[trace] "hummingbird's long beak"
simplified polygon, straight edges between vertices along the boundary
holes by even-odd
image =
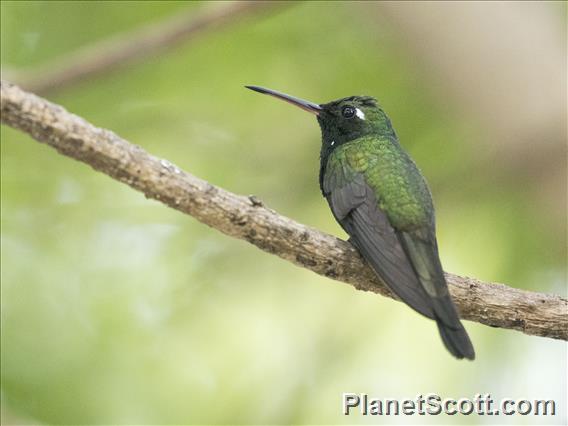
[[[277,91],[257,86],[244,86],[247,88],[260,93],[269,95],[285,101],[301,108],[304,110],[314,114],[319,115],[323,108],[319,105],[311,102],[288,95]]]

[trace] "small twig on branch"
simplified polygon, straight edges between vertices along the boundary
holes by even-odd
[[[356,288],[393,297],[349,243],[289,219],[264,206],[257,198],[236,195],[181,170],[168,161],[157,158],[108,130],[98,128],[61,107],[25,91],[10,83],[1,81],[1,121],[32,136],[36,140],[50,145],[63,154],[83,162],[145,194],[146,198],[152,198],[191,216],[227,235],[247,241],[263,250],[322,275],[350,284]],[[559,296],[520,290],[496,283],[488,283],[447,273],[450,291],[463,318],[491,326],[518,330],[528,334],[568,340],[568,300]]]
[[[173,16],[162,22],[149,25],[125,34],[121,34],[86,47],[31,71],[21,70],[8,70],[8,74],[27,90],[41,95],[56,89],[61,89],[104,72],[109,72],[142,59],[153,56],[160,52],[174,47],[183,42],[187,42],[206,32],[219,27],[237,22],[246,16],[284,6],[286,3],[278,1],[238,1],[221,6],[214,4],[207,6],[202,10],[192,10]]]

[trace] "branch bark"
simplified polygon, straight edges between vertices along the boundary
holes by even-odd
[[[140,191],[148,198],[157,200],[177,210],[190,215],[205,224],[233,237],[245,240],[259,248],[319,274],[347,283],[360,290],[370,291],[390,297],[394,297],[349,243],[284,217],[267,207],[253,195],[248,197],[234,194],[183,171],[168,161],[153,156],[108,130],[95,127],[82,118],[68,112],[61,106],[51,103],[8,82],[1,81],[1,122],[28,134],[38,141],[50,145],[60,153],[88,164],[95,169]],[[527,334],[568,340],[568,300],[559,296],[515,289],[498,283],[490,283],[446,273],[452,296],[463,318],[491,326],[518,330]]]
[[[159,52],[172,48],[183,42],[188,42],[210,30],[234,23],[247,16],[263,11],[285,6],[286,3],[278,1],[237,1],[221,6],[215,4],[198,11],[192,10],[170,18],[156,24],[152,24],[90,45],[31,71],[21,70],[9,70],[9,74],[23,87],[32,92],[45,94],[54,90],[64,88],[99,74],[112,71],[148,57],[154,56]]]

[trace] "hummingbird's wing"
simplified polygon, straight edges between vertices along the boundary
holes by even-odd
[[[350,174],[349,179],[336,174],[330,179],[324,179],[324,193],[335,217],[350,236],[350,240],[356,247],[386,285],[403,301],[415,310],[429,318],[436,320],[442,338],[447,348],[458,358],[474,358],[473,347],[450,298],[440,262],[433,226],[428,226],[409,232],[401,232],[393,228],[385,212],[380,209],[378,201],[372,188],[367,184],[363,174]]]
[[[422,314],[430,318],[434,319],[430,298],[420,283],[395,230],[390,224],[387,216],[379,207],[374,192],[365,181],[362,174],[352,175],[349,182],[337,182],[337,175],[334,184],[335,188],[328,191],[324,182],[324,188],[328,202],[335,217],[350,236],[350,241],[354,244],[384,282],[403,301]]]
[[[399,239],[414,268],[420,282],[430,297],[435,318],[442,338],[446,346],[456,357],[474,359],[475,355],[474,349],[468,335],[460,321],[457,312],[449,294],[440,260],[433,225],[429,227],[421,228],[411,232],[398,232]]]

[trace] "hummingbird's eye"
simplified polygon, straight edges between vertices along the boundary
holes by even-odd
[[[356,110],[354,107],[350,106],[344,106],[342,110],[342,114],[344,118],[351,118],[356,115]]]

